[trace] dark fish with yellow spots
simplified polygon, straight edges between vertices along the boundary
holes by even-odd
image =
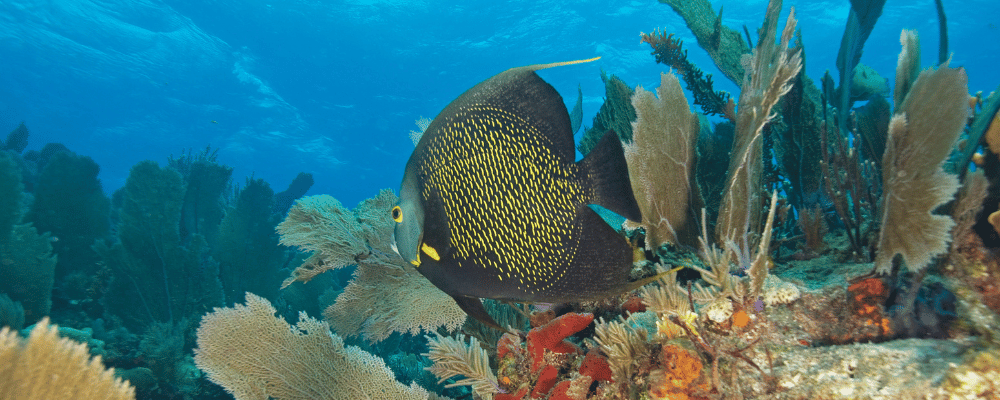
[[[637,222],[642,216],[634,198],[620,141],[615,133],[609,131],[589,155],[576,163],[570,117],[559,93],[534,72],[541,69],[596,60],[594,59],[528,66],[507,70],[474,86],[449,104],[428,126],[406,165],[399,203],[393,210],[396,249],[403,259],[412,264],[437,287],[451,296],[467,314],[489,325],[498,327],[481,305],[480,298],[527,302],[567,302],[592,300],[618,294],[651,281],[629,282],[633,255],[629,243],[587,206],[595,203]]]

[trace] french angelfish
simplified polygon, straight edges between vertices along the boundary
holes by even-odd
[[[503,330],[484,310],[480,297],[506,301],[559,303],[600,299],[638,287],[653,280],[628,281],[634,255],[627,241],[586,205],[595,203],[636,222],[642,218],[633,193],[621,143],[613,130],[608,132],[588,156],[576,163],[570,117],[559,93],[536,74],[536,70],[591,61],[595,59],[526,66],[510,69],[477,84],[449,104],[428,126],[406,165],[398,205],[391,210],[395,221],[394,244],[397,252],[442,291],[452,296],[465,313],[488,325]]]

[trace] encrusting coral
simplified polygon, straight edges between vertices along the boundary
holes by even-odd
[[[668,345],[662,347],[661,362],[661,368],[651,372],[649,378],[649,393],[652,399],[663,400],[669,399],[674,400],[688,400],[691,393],[706,393],[709,387],[702,372],[703,366],[699,358],[694,355],[688,350],[676,345]]]
[[[584,400],[588,398],[592,382],[600,382],[598,392],[606,393],[612,381],[612,373],[607,360],[594,348],[584,354],[582,348],[566,339],[590,326],[595,318],[590,313],[569,313],[558,317],[541,326],[533,329],[528,333],[524,344],[517,335],[505,334],[497,344],[498,354],[500,392],[494,395],[494,400],[519,400],[538,399],[561,400]],[[566,375],[566,370],[573,371]]]

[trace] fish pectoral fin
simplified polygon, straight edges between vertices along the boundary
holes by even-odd
[[[513,333],[501,326],[488,314],[479,298],[474,297],[456,296],[452,296],[455,301],[462,310],[471,317],[484,324],[490,327],[506,333]]]
[[[588,201],[606,208],[632,221],[642,222],[642,215],[636,200],[630,180],[628,167],[621,142],[614,130],[609,130],[585,158],[579,162],[582,174],[587,180],[584,185],[590,188],[593,197]]]

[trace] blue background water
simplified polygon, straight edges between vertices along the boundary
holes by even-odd
[[[355,1],[3,0],[0,4],[0,133],[6,134],[23,119],[32,131],[29,149],[38,149],[47,142],[61,142],[79,154],[92,156],[102,167],[101,178],[108,193],[123,185],[130,166],[146,158],[161,162],[185,149],[219,148],[219,162],[234,166],[237,183],[251,173],[270,182],[278,192],[300,171],[313,172],[316,182],[310,193],[329,193],[350,206],[386,187],[397,189],[412,146],[408,134],[418,116],[432,117],[457,95],[483,79],[514,66],[602,56],[594,63],[543,71],[542,76],[573,102],[577,83],[583,87],[586,126],[604,99],[599,70],[619,75],[629,84],[655,88],[665,67],[656,64],[638,35],[660,27],[683,37],[693,62],[714,76],[722,89],[737,92],[697,46],[689,30],[668,6],[651,1],[471,1],[455,2],[359,0]],[[995,0],[945,0],[953,64],[967,68],[971,91],[991,92],[1000,82],[1000,3]],[[861,59],[892,81],[902,28],[915,29],[921,34],[923,67],[937,63],[938,23],[933,0],[889,0]],[[836,53],[849,9],[848,0],[830,1],[786,1],[783,16],[795,5],[806,49],[808,75],[817,80],[827,68],[835,72]],[[760,25],[767,1],[716,1],[712,4],[725,7],[723,24],[738,30],[746,24],[752,33]]]

